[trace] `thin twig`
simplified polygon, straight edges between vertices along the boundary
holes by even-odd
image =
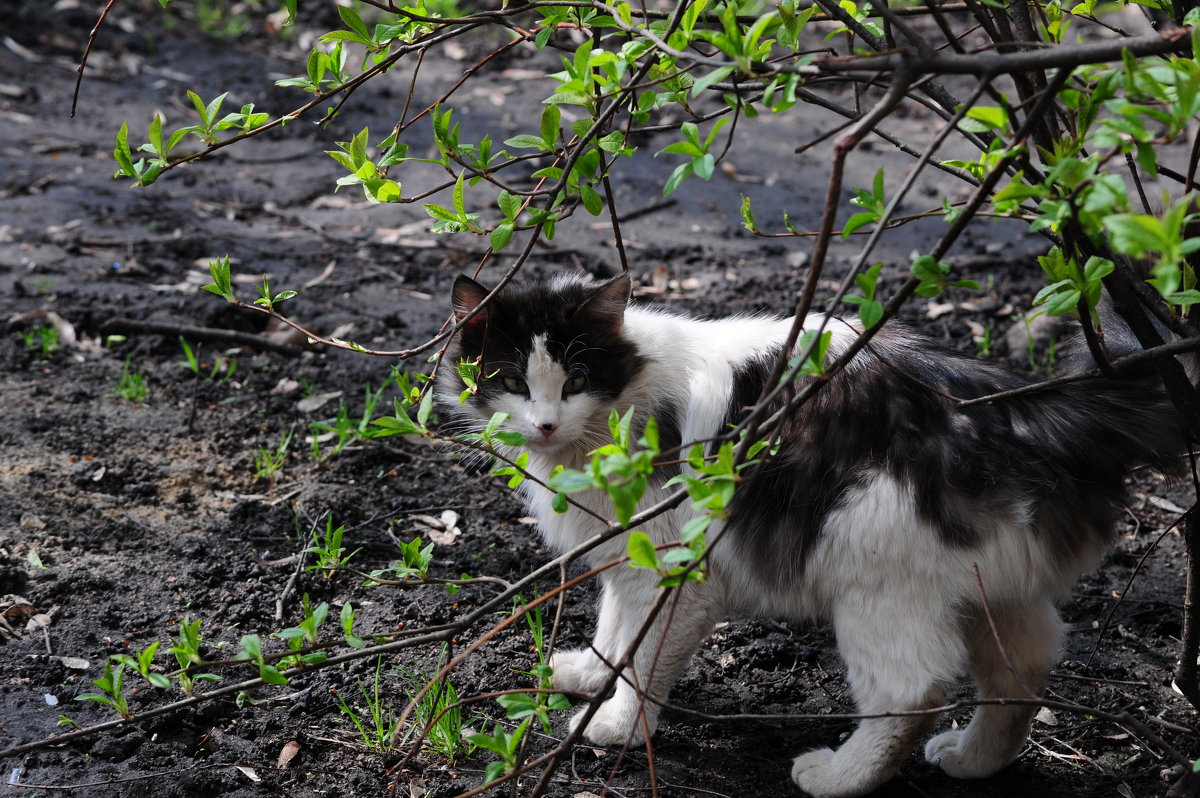
[[[108,0],[95,24],[91,30],[77,69],[77,75],[74,89],[69,117],[74,119],[86,63],[96,37],[109,12],[115,4],[116,0]]]
[[[102,334],[122,333],[173,336],[182,336],[193,341],[205,341],[227,346],[248,346],[256,349],[276,352],[296,357],[304,352],[303,348],[276,340],[262,335],[238,330],[210,328],[167,322],[142,320],[118,317],[107,320],[98,327]]]
[[[299,550],[296,555],[296,564],[288,580],[276,601],[275,618],[276,623],[282,622],[284,611],[284,605],[300,574],[303,570],[312,536],[316,529],[320,519],[314,520],[307,536],[300,539]],[[323,517],[329,517],[327,512]]]
[[[1037,699],[1038,695],[1028,684],[1011,659],[1006,644],[1001,635],[997,626],[988,601],[979,568],[977,563],[973,563],[972,568],[980,598],[981,606],[995,642],[1006,666],[1015,681],[1025,692],[1027,697]]]

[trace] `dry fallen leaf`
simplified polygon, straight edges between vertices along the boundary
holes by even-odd
[[[277,764],[278,769],[286,769],[295,757],[300,753],[301,747],[297,741],[293,740],[285,744],[278,755]]]
[[[435,543],[443,546],[454,545],[461,534],[461,530],[457,525],[459,515],[451,510],[443,511],[439,519],[428,515],[416,514],[411,517],[416,527],[426,533],[429,539]]]
[[[664,266],[657,266],[653,272],[651,280],[651,287],[654,294],[663,294],[667,291],[669,282],[669,270]]]
[[[238,765],[233,766],[248,777],[252,782],[257,783],[261,782],[261,777],[258,776],[254,769],[246,766]]]
[[[276,385],[268,392],[273,395],[279,395],[289,393],[302,387],[299,382],[288,377],[285,377],[280,379]]]
[[[45,529],[46,525],[45,521],[39,517],[30,513],[21,514],[19,521],[21,527],[38,531]]]
[[[23,623],[33,616],[34,609],[31,603],[23,597],[9,594],[0,599],[0,616],[11,623]]]
[[[343,391],[334,391],[306,397],[298,401],[296,407],[302,413],[309,413],[314,412],[319,409],[332,400],[339,398],[343,395]]]
[[[937,319],[954,311],[957,306],[953,303],[940,303],[930,301],[926,307],[926,315],[928,319],[933,320]]]
[[[1146,497],[1147,502],[1157,508],[1170,513],[1179,514],[1185,514],[1186,510],[1168,499],[1158,496],[1150,495]]]
[[[35,631],[42,628],[48,628],[52,622],[52,617],[48,614],[40,613],[32,616],[28,621],[26,625],[26,631]]]

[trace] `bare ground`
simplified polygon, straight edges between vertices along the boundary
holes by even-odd
[[[310,528],[328,514],[345,529],[361,570],[384,567],[397,557],[395,542],[423,533],[418,517],[454,512],[461,535],[436,547],[430,575],[519,577],[549,557],[505,485],[422,443],[396,437],[355,443],[337,456],[309,457],[308,425],[331,418],[340,402],[361,416],[364,389],[383,384],[392,362],[324,349],[292,354],[194,340],[204,364],[223,354],[238,361],[230,380],[199,379],[186,369],[177,336],[137,333],[106,343],[113,318],[263,333],[262,320],[199,290],[211,258],[229,253],[239,274],[269,274],[274,287],[306,287],[290,310],[316,329],[386,349],[424,341],[445,319],[447,287],[478,256],[469,244],[425,234],[420,209],[370,206],[355,194],[330,194],[337,167],[316,154],[368,124],[382,131],[397,115],[406,73],[362,92],[329,133],[304,122],[133,191],[110,180],[113,135],[122,120],[138,135],[154,108],[181,119],[185,88],[207,97],[232,88],[231,105],[254,100],[278,113],[299,103],[270,82],[301,70],[302,52],[292,41],[258,34],[224,42],[162,24],[156,4],[119,9],[97,41],[74,120],[68,117],[76,56],[94,20],[89,9],[21,3],[0,45],[0,303],[7,329],[1,337],[0,595],[29,602],[2,610],[13,631],[0,636],[0,733],[6,746],[61,733],[60,714],[86,726],[113,718],[107,707],[71,699],[90,690],[107,657],[175,637],[180,618],[201,618],[211,659],[249,633],[267,634],[299,622],[299,597],[359,608],[358,629],[384,633],[450,622],[495,594],[493,587],[364,587],[351,575],[294,574]],[[315,671],[235,702],[233,696],[4,759],[4,780],[33,795],[133,796],[449,796],[478,786],[491,755],[481,751],[454,763],[424,752],[399,767],[404,751],[370,752],[334,701],[337,692],[359,705],[357,680],[371,682],[375,661]],[[760,619],[730,621],[711,636],[680,680],[651,752],[576,748],[555,775],[549,795],[683,796],[799,795],[788,778],[791,757],[810,746],[836,743],[850,723],[785,717],[852,711],[828,630]],[[1196,757],[1195,714],[1169,686],[1176,651],[1185,558],[1173,524],[1187,495],[1152,474],[1138,474],[1116,547],[1101,566],[1082,580],[1063,609],[1071,634],[1050,686],[1061,699],[1109,710],[1130,709],[1188,756]],[[785,206],[797,220],[814,211],[821,165],[783,161],[806,132],[780,128],[738,162],[739,183],[724,174],[663,206],[656,198],[669,164],[618,184],[624,208],[647,211],[624,226],[639,279],[664,266],[676,282],[668,295],[651,299],[700,313],[787,309],[804,276],[796,248],[749,237],[728,210],[740,192],[752,193],[763,217]],[[913,757],[880,796],[1152,796],[1164,794],[1174,774],[1170,760],[1133,730],[1059,711],[1040,715],[1030,745],[1017,763],[984,783],[956,783]],[[957,253],[960,265],[991,289],[912,307],[911,320],[958,346],[973,347],[971,335],[993,330],[993,357],[1012,355],[1002,335],[1036,284],[1029,257],[1040,245],[986,226]],[[520,624],[487,644],[451,676],[462,698],[528,685],[533,643]],[[547,66],[514,58],[472,84],[463,126],[517,129],[524,71]],[[604,274],[618,265],[606,231],[581,220],[537,257],[536,270],[583,267]],[[398,653],[381,662],[383,698],[398,710],[407,702],[403,669],[429,670],[440,652],[434,644]],[[292,427],[298,434],[275,485],[254,477],[254,455]],[[567,594],[563,645],[586,641],[592,594],[587,586]],[[888,279],[937,230],[915,226],[888,242]],[[56,313],[78,341],[46,353],[25,340]],[[114,395],[123,367],[144,375],[148,395],[136,403]],[[176,700],[129,677],[134,713]],[[504,712],[484,699],[465,710],[474,730],[490,730]],[[471,61],[426,64],[437,76],[426,103]],[[526,756],[548,751],[566,730],[561,717],[549,735],[535,734]],[[482,623],[456,637],[456,651],[487,630]],[[294,741],[300,754],[279,768],[280,752]],[[773,720],[714,719],[738,714],[777,715]],[[231,667],[222,671],[231,682],[253,674]],[[42,627],[25,629],[29,613],[47,617]]]

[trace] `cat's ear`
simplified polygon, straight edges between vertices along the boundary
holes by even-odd
[[[489,290],[464,274],[456,278],[452,291],[452,305],[456,323],[460,321],[479,305],[488,294]],[[481,327],[486,324],[487,316],[487,308],[472,317],[467,326],[472,327]]]
[[[622,274],[600,286],[585,302],[576,313],[576,317],[586,320],[588,324],[609,334],[618,334],[622,328],[625,310],[630,300],[632,285],[628,274]]]

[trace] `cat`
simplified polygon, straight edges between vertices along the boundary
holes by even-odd
[[[1024,385],[1027,381],[989,362],[941,348],[902,325],[891,323],[778,430],[778,449],[739,486],[724,529],[710,528],[706,581],[681,588],[671,611],[660,613],[626,671],[583,731],[596,744],[637,743],[653,732],[670,687],[713,626],[730,615],[831,621],[856,706],[865,714],[936,708],[964,672],[974,678],[981,698],[1040,696],[1060,647],[1063,632],[1054,603],[1103,552],[1125,494],[1124,479],[1135,465],[1171,469],[1186,438],[1183,426],[1153,382],[1094,378],[961,409],[956,402]],[[569,274],[529,285],[510,284],[474,314],[489,292],[467,276],[455,280],[451,303],[460,326],[438,375],[437,394],[450,412],[481,426],[496,412],[508,413],[506,427],[525,436],[529,473],[544,481],[557,465],[583,469],[592,450],[609,442],[608,413],[635,408],[636,428],[654,416],[665,448],[718,436],[755,403],[786,341],[793,319],[759,316],[704,320],[631,303],[628,275],[602,282]],[[822,747],[796,757],[791,776],[800,789],[817,798],[866,795],[889,779],[937,719],[932,713],[864,719],[837,751]],[[593,646],[552,656],[553,682],[558,689],[590,694],[605,684],[656,599],[658,573],[619,565],[605,571]],[[925,758],[955,778],[986,778],[1012,761],[1025,745],[1035,705],[980,705],[968,726],[934,735],[924,747]],[[575,507],[555,513],[550,492],[526,479],[520,489],[549,546],[563,552],[601,532],[605,525]],[[640,527],[658,544],[677,540],[680,526],[697,513],[686,502]],[[830,317],[830,359],[860,335],[856,322]],[[593,565],[624,557],[626,539],[619,535],[590,552]],[[464,385],[453,364],[477,361],[482,379],[462,404]],[[572,496],[605,517],[612,517],[607,498],[600,492]],[[644,508],[672,491],[659,478],[641,501]],[[814,313],[804,323],[811,330],[824,320]]]

